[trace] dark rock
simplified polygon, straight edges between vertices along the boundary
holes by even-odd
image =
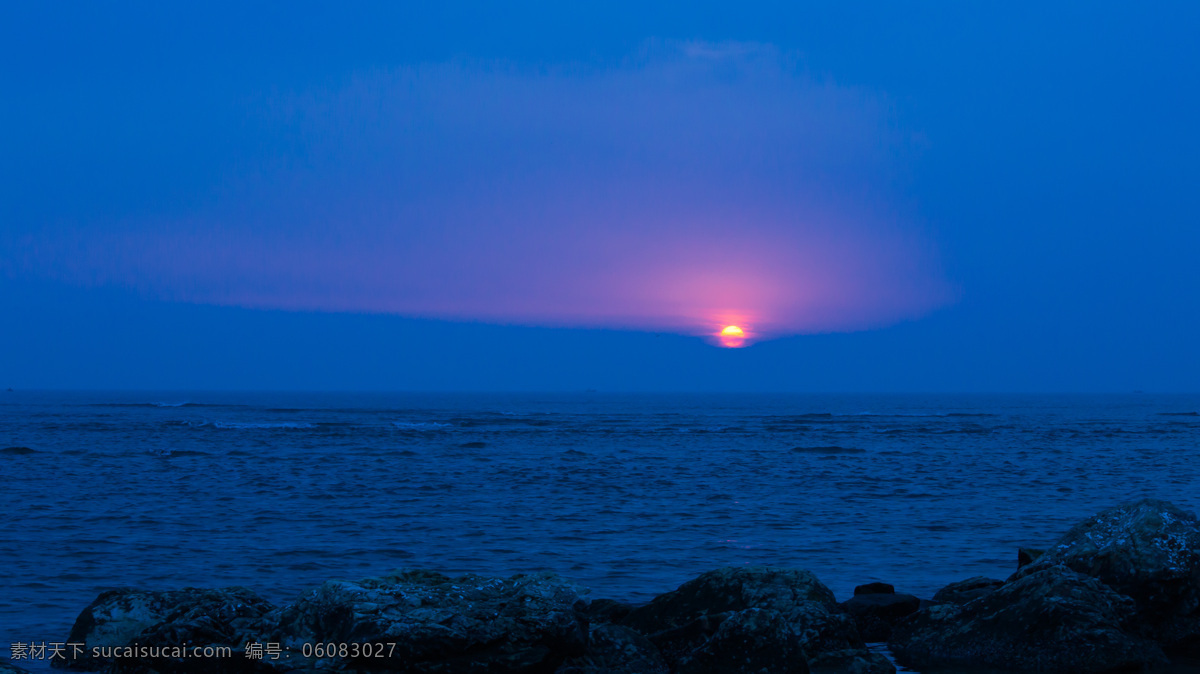
[[[569,658],[584,655],[588,643],[587,624],[578,610],[585,606],[576,588],[552,574],[517,575],[507,579],[466,576],[454,578],[426,571],[404,571],[356,582],[330,581],[309,593],[294,604],[265,617],[263,641],[279,643],[292,652],[291,665],[314,669],[391,669],[420,674],[436,673],[553,671]],[[304,644],[327,643],[396,643],[388,657],[338,660],[299,657]]]
[[[1042,556],[1046,550],[1030,548],[1019,548],[1017,557],[1018,561],[1018,569],[1022,568],[1032,563]]]
[[[807,655],[814,656],[827,652],[851,649],[862,649],[866,647],[852,617],[841,612],[839,607],[832,611],[815,602],[806,602],[785,615],[794,631],[799,635]]]
[[[913,595],[903,594],[857,594],[840,606],[852,616],[863,639],[868,642],[886,641],[890,636],[893,625],[903,618],[919,610],[921,606],[921,600]]]
[[[583,611],[590,623],[619,623],[633,610],[633,606],[619,601],[608,599],[598,599],[590,602]]]
[[[895,590],[893,585],[881,582],[873,582],[867,584],[856,586],[853,594],[856,596],[860,595],[881,594],[894,594]]]
[[[832,651],[820,654],[808,660],[811,674],[895,674],[896,668],[884,655],[867,649],[849,649],[840,651]]]
[[[751,608],[726,614],[713,633],[696,648],[678,659],[673,670],[676,674],[808,674],[809,670],[804,650],[799,638],[778,611]]]
[[[599,624],[590,629],[586,654],[566,660],[554,674],[667,674],[669,670],[666,663],[656,647],[644,636],[630,628],[608,624]]]
[[[623,623],[646,634],[658,646],[669,664],[698,648],[714,635],[728,616],[751,608],[777,612],[809,657],[829,651],[866,648],[852,618],[841,611],[831,591],[810,572],[772,567],[727,567],[706,573],[630,612]],[[765,626],[770,622],[760,618],[752,624]]]
[[[458,447],[468,449],[480,449],[486,447],[486,443],[479,441],[461,443]]]
[[[964,604],[979,598],[995,590],[1004,584],[1005,581],[978,576],[950,584],[939,590],[933,597],[933,602],[948,604]]]
[[[759,566],[755,567],[726,567],[711,571],[681,585],[677,590],[660,595],[647,604],[633,610],[625,620],[626,624],[647,634],[681,626],[702,615],[744,610],[748,608],[758,608],[775,610],[786,615],[799,607],[811,602],[833,611],[837,611],[837,604],[832,592],[809,571],[772,567]]]
[[[695,650],[702,647],[716,632],[722,622],[735,612],[722,613],[701,615],[682,625],[650,634],[649,639],[661,653],[673,671],[676,667],[679,661]]]
[[[576,588],[551,574],[519,575],[511,578],[451,577],[425,571],[405,571],[355,582],[330,581],[300,597],[295,604],[278,609],[245,588],[203,589],[151,592],[128,589],[103,593],[79,616],[67,641],[84,644],[82,657],[54,665],[63,668],[130,674],[222,673],[261,674],[397,671],[407,674],[543,673],[588,674],[808,673],[807,655],[824,656],[825,670],[890,674],[890,667],[864,648],[851,617],[840,612],[831,592],[809,572],[764,568],[717,569],[638,610],[613,600],[582,601]],[[315,644],[386,645],[384,657],[359,657],[311,652]],[[163,651],[183,646],[224,648],[228,654],[218,657],[183,657]],[[611,622],[643,612],[645,633]],[[264,647],[265,659],[247,657],[248,643]],[[278,644],[283,657],[274,661],[267,646]],[[105,649],[99,657],[91,658],[93,648]]]
[[[176,591],[152,592],[130,589],[114,590],[103,593],[79,615],[66,641],[85,644],[77,659],[73,648],[65,651],[66,659],[54,659],[51,664],[55,667],[85,670],[113,670],[119,663],[121,671],[135,672],[146,671],[194,672],[209,671],[253,671],[255,663],[244,657],[244,645],[258,626],[258,622],[273,606],[246,588],[234,587],[222,589],[185,589]],[[230,647],[232,655],[226,658],[179,658],[163,655],[161,649],[173,649],[185,644],[189,646]],[[147,657],[124,657],[112,650],[132,646],[146,647]],[[100,657],[92,658],[93,648],[102,648]]]
[[[0,662],[0,674],[28,674],[30,673],[26,670],[11,664],[3,662]],[[9,389],[10,392],[13,389]]]
[[[1147,499],[1106,510],[1076,525],[1037,561],[1018,570],[1013,578],[1019,578],[1051,565],[1060,564],[1097,579],[1119,593],[1131,597],[1136,603],[1146,634],[1154,636],[1171,652],[1200,653],[1200,524],[1194,515],[1163,501]]]
[[[1013,670],[1081,674],[1141,669],[1168,662],[1159,645],[1132,632],[1136,617],[1134,602],[1094,579],[1083,576],[1063,566],[1050,565],[1012,581],[964,605],[947,604],[924,609],[896,625],[888,646],[902,664],[920,670],[955,667],[1008,669]]]
[[[67,641],[85,643],[87,659],[54,662],[55,666],[102,671],[177,673],[370,670],[399,670],[415,674],[435,673],[552,671],[568,658],[583,655],[588,642],[586,621],[577,610],[584,607],[575,588],[550,574],[520,575],[504,580],[466,576],[455,578],[414,570],[356,582],[331,581],[301,597],[295,605],[277,609],[244,588],[164,592],[116,591],[104,593],[79,616]],[[229,647],[230,658],[122,657],[90,658],[92,647],[173,647],[180,645]],[[394,644],[385,657],[305,657],[304,650],[316,644]],[[279,644],[286,657],[276,662],[246,657],[246,643]]]
[[[31,448],[22,446],[13,446],[0,449],[0,454],[14,456],[34,454],[35,450]]]

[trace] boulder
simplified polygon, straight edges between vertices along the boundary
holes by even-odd
[[[591,601],[583,611],[590,623],[618,623],[626,617],[633,609],[631,605],[611,599],[600,599]]]
[[[806,653],[811,657],[828,652],[852,649],[866,649],[866,645],[862,638],[852,617],[844,613],[838,606],[834,612],[815,602],[807,602],[785,615],[792,628],[800,637]]]
[[[66,642],[85,644],[77,658],[74,649],[65,649],[66,659],[55,659],[51,663],[54,667],[96,671],[113,669],[119,661],[122,671],[248,671],[249,664],[244,656],[244,644],[254,634],[260,620],[273,609],[272,605],[248,589],[233,587],[221,589],[203,589],[187,588],[175,591],[154,592],[131,589],[114,590],[103,593],[78,616]],[[231,655],[224,658],[179,658],[171,650],[184,645],[191,647],[229,647]],[[134,645],[145,650],[133,653],[119,651]],[[92,657],[94,648],[101,648],[99,657]]]
[[[553,671],[569,658],[584,655],[588,643],[587,624],[578,610],[585,606],[576,587],[549,573],[492,578],[469,575],[453,578],[426,571],[404,571],[354,582],[330,581],[305,595],[294,604],[265,617],[261,641],[279,643],[292,654],[291,666],[319,670],[364,669],[394,669],[417,674],[468,672]],[[395,644],[383,657],[302,658],[304,644],[328,643]]]
[[[699,616],[755,608],[774,610],[786,615],[806,603],[815,603],[831,611],[838,610],[834,594],[809,571],[761,566],[726,567],[707,572],[683,584],[676,590],[659,595],[647,604],[632,610],[625,620],[625,624],[646,633],[682,626]]]
[[[1046,551],[1042,549],[1028,548],[1019,548],[1017,557],[1018,565],[1018,569],[1022,568],[1032,563],[1042,556]]]
[[[964,604],[979,598],[993,591],[1003,585],[1005,581],[978,576],[950,584],[939,590],[933,597],[933,602],[956,605]]]
[[[650,634],[648,638],[662,655],[672,671],[676,669],[680,661],[694,651],[701,648],[717,631],[723,621],[737,612],[722,613],[701,615],[678,627],[670,628]]]
[[[1167,658],[1158,644],[1135,633],[1136,609],[1133,600],[1118,594],[1104,584],[1059,565],[1050,565],[1011,581],[963,605],[945,604],[924,609],[895,625],[889,645],[900,663],[919,670],[960,667],[1082,674],[1140,669],[1166,664]]]
[[[587,649],[584,655],[568,659],[556,670],[554,674],[668,674],[669,670],[665,661],[655,646],[644,636],[629,628],[617,625],[601,624],[592,627],[589,632]]]
[[[1040,558],[1017,571],[1013,578],[1019,578],[1051,565],[1061,564],[1099,580],[1117,592],[1134,599],[1145,634],[1152,635],[1172,652],[1200,652],[1200,524],[1194,515],[1163,501],[1148,499],[1106,510],[1077,524]]]
[[[811,674],[895,674],[896,668],[885,656],[872,650],[860,649],[846,649],[848,650],[824,652],[809,659],[809,666]]]
[[[843,612],[836,602],[833,593],[808,571],[768,567],[728,567],[708,572],[630,612],[622,623],[644,633],[657,645],[670,665],[680,665],[689,653],[701,648],[720,631],[721,625],[733,615],[751,609],[773,612],[798,640],[798,644],[809,658],[827,652],[853,650],[868,653],[852,618]],[[755,614],[753,620],[747,614],[734,624],[739,635],[758,626],[772,631],[777,622],[767,614]],[[791,649],[780,646],[776,653],[790,653]],[[775,638],[768,633],[761,638],[768,641]]]
[[[778,611],[754,608],[724,614],[713,632],[693,649],[677,659],[673,670],[674,674],[808,674],[809,670],[805,654],[799,638]]]
[[[921,600],[912,594],[858,594],[840,605],[847,613],[852,616],[863,639],[868,642],[878,642],[885,641],[890,637],[892,626],[905,617],[921,609]]]
[[[81,613],[67,641],[87,646],[80,659],[54,662],[55,666],[87,670],[166,673],[235,672],[398,670],[415,674],[436,673],[553,671],[567,659],[583,655],[588,644],[587,623],[578,610],[584,606],[576,588],[550,574],[520,575],[505,579],[468,576],[453,578],[430,572],[410,571],[355,582],[331,581],[306,594],[291,606],[275,608],[245,588],[159,592],[128,590],[106,592]],[[181,645],[227,647],[225,657],[175,657],[160,650]],[[383,645],[369,655],[315,652],[316,644]],[[247,643],[280,645],[281,659],[247,657]],[[96,646],[105,650],[100,658],[89,657]],[[116,649],[136,647],[135,658]]]
[[[874,594],[894,594],[895,590],[893,585],[881,582],[873,582],[867,584],[856,586],[853,591],[854,596]]]

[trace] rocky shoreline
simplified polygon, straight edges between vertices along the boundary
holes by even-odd
[[[809,571],[771,567],[730,567],[712,570],[638,607],[607,599],[586,600],[587,591],[553,574],[516,575],[510,578],[450,577],[429,571],[407,570],[354,582],[329,581],[286,606],[275,606],[245,588],[191,589],[158,592],[127,589],[104,592],[80,614],[54,667],[100,672],[336,672],[618,674],[792,674],[817,673],[890,674],[896,666],[867,642],[886,642],[900,664],[918,670],[1084,673],[1154,671],[1182,658],[1200,658],[1200,525],[1195,516],[1163,501],[1146,500],[1108,509],[1076,525],[1047,550],[1019,550],[1017,572],[1007,579],[970,578],[947,586],[928,599],[897,593],[885,582],[862,585],[843,603]],[[204,656],[171,650],[183,645],[204,650]]]

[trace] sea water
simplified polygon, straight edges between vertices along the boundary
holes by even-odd
[[[949,582],[979,575],[1003,578],[1015,570],[1017,546],[1045,547],[1078,520],[1111,505],[1143,497],[1163,498],[1194,512],[1200,504],[1200,396],[838,395],[357,394],[132,392],[114,393],[0,392],[0,656],[12,642],[64,641],[77,614],[103,590],[127,586],[157,590],[244,585],[281,604],[329,578],[357,579],[405,567],[497,576],[548,569],[591,589],[591,597],[642,602],[712,568],[761,564],[810,569],[843,600],[855,585],[878,580],[925,598]]]

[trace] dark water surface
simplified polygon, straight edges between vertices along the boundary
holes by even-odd
[[[844,600],[855,585],[879,579],[925,598],[947,583],[978,574],[1004,578],[1014,569],[1018,545],[1045,546],[1080,518],[1125,500],[1154,495],[1194,511],[1200,504],[1200,396],[548,395],[105,393],[0,392],[0,654],[12,641],[64,641],[74,617],[101,591],[115,587],[248,586],[279,603],[331,577],[360,578],[405,566],[454,573],[502,574],[549,569],[593,589],[592,596],[641,601],[721,565],[768,564],[811,569]]]

